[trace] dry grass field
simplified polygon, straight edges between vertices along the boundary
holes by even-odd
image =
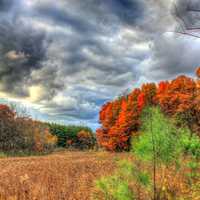
[[[99,153],[89,152],[63,152],[61,153],[56,153],[51,155],[39,157],[4,158],[0,159],[0,200],[89,200],[94,186],[94,180],[102,175],[109,174],[114,169],[114,161],[116,158],[116,154],[100,152]],[[118,157],[125,156],[122,154],[118,155]]]
[[[129,157],[127,153],[90,152],[77,152],[60,152],[45,156],[20,157],[6,158],[0,158],[0,200],[90,200],[95,190],[95,180],[104,175],[111,175],[116,167],[116,160]],[[182,175],[187,172],[181,172],[175,175],[173,170],[170,169],[165,178],[170,185],[170,188],[174,190],[174,192],[182,194],[183,196],[187,196],[190,192],[190,188],[186,187]],[[188,199],[200,200],[198,194],[193,194],[197,197],[191,197]],[[141,199],[147,199],[146,197]]]

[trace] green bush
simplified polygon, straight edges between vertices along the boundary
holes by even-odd
[[[199,197],[200,193],[200,172],[199,174],[200,168],[200,138],[190,132],[189,129],[184,128],[183,130],[182,128],[181,143],[183,148],[184,154],[187,158],[185,162],[185,166],[188,170],[189,171],[185,174],[187,182],[190,188],[192,194],[197,194]]]
[[[104,199],[107,200],[135,200],[134,195],[130,189],[127,181],[123,180],[123,179],[116,175],[115,175],[108,177],[104,177],[97,181],[96,183],[97,189],[99,189],[101,193],[100,195],[103,195]],[[96,196],[95,199],[101,199],[101,197]]]
[[[191,134],[190,130],[186,128],[183,128],[182,131],[181,138],[181,142],[183,150],[186,155],[191,156],[197,159],[200,159],[200,138],[196,135]]]

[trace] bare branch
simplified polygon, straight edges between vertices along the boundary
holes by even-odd
[[[175,33],[183,35],[192,36],[192,37],[199,38],[200,40],[200,34],[199,36],[191,33],[186,32],[174,31],[168,31],[169,33],[172,32],[170,33]]]
[[[174,1],[175,15],[179,20],[180,21],[181,19],[181,23],[180,24],[183,31],[186,27],[187,28],[186,22],[185,21],[180,14],[177,7],[176,3]],[[183,25],[182,26],[182,24],[183,24]]]
[[[188,8],[187,11],[190,12],[200,12],[200,9],[194,9]]]
[[[181,13],[179,11],[177,6],[175,2],[174,3],[174,8],[175,14],[174,12],[176,19],[177,17],[177,21],[179,21],[179,26],[180,24],[181,31],[174,31],[174,32],[179,34],[191,36],[196,38],[200,38],[200,35],[197,35],[193,32],[199,32],[200,34],[200,27],[189,27],[187,22],[185,20]],[[186,11],[189,12],[199,12],[200,14],[200,9],[192,8],[190,5],[191,1],[189,1],[188,3],[187,1],[187,6]],[[193,22],[192,24],[192,21],[190,25],[192,26]]]

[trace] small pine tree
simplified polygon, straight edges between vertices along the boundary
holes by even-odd
[[[167,174],[165,169],[173,169],[170,167],[175,167],[174,177],[181,168],[180,161],[186,155],[190,157],[188,165],[190,173],[188,176],[190,180],[191,188],[195,185],[195,190],[200,189],[197,186],[198,181],[197,181],[199,169],[200,141],[198,137],[193,135],[187,127],[176,127],[176,121],[173,121],[165,116],[158,107],[149,107],[144,109],[141,120],[142,122],[141,134],[138,138],[133,140],[132,145],[133,162],[132,160],[123,160],[119,162],[119,168],[113,176],[104,177],[97,182],[97,188],[101,193],[101,197],[95,199],[116,200],[121,200],[138,199],[136,200],[147,199],[159,200],[168,199],[177,199],[174,193],[166,190],[164,179]],[[190,196],[190,199],[193,199],[195,193],[196,197],[199,193],[193,192],[193,196]],[[160,169],[162,169],[162,174],[158,176],[158,169],[160,173]]]
[[[167,167],[172,164],[178,161],[182,152],[181,148],[181,144],[179,142],[179,136],[178,129],[174,125],[171,120],[164,116],[164,115],[160,110],[160,108],[156,107],[148,107],[143,111],[142,120],[142,126],[141,130],[142,134],[137,141],[133,141],[133,151],[136,156],[142,161],[148,161],[152,162],[153,170],[153,199],[155,200],[159,199],[160,192],[157,183],[157,169],[162,165]]]

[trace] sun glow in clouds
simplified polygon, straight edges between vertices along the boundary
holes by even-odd
[[[33,6],[35,2],[35,0],[23,0],[23,5],[24,5],[29,8],[33,7]]]

